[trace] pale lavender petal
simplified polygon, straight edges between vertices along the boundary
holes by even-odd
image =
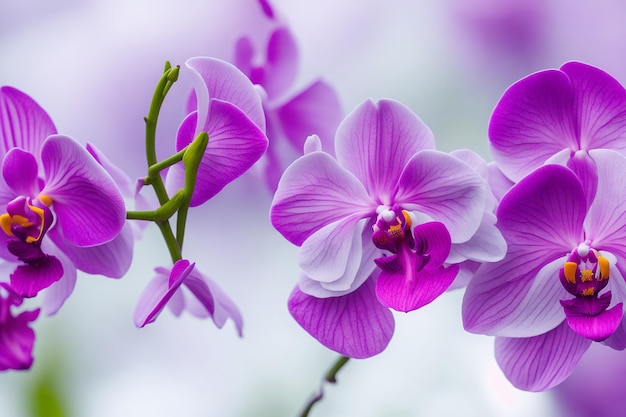
[[[14,193],[18,195],[33,196],[37,195],[39,191],[38,174],[38,166],[36,158],[30,153],[19,148],[13,148],[5,155],[2,165],[2,175],[7,186],[11,188]]]
[[[54,256],[45,255],[34,263],[19,265],[10,276],[10,284],[17,293],[24,297],[34,297],[41,290],[48,287],[60,279],[63,275],[63,267],[60,261]]]
[[[369,279],[357,290],[347,295],[337,297],[320,299],[303,293],[296,287],[289,297],[288,306],[290,313],[299,324],[312,336],[329,349],[352,358],[365,358],[373,356],[383,351],[387,346],[393,334],[394,328],[394,321],[392,313],[378,302],[374,292],[374,279]]]
[[[504,258],[507,250],[507,245],[500,231],[496,226],[496,216],[488,212],[484,212],[483,218],[477,231],[468,241],[458,244],[453,244],[446,262],[449,263],[459,263],[467,260],[471,260],[483,262],[495,262]]]
[[[562,253],[560,258],[548,260],[517,250],[513,246],[503,261],[484,265],[480,267],[468,285],[464,298],[462,312],[464,327],[467,331],[499,336],[524,337],[534,336],[545,332],[553,328],[566,318],[559,300],[570,297],[562,286],[558,277],[558,272],[567,258]]]
[[[106,171],[112,178],[124,197],[133,197],[136,193],[136,186],[127,174],[117,166],[99,149],[94,144],[87,143],[86,149],[92,156]]]
[[[616,350],[624,350],[626,347],[626,320],[622,319],[620,324],[613,334],[603,341],[602,344],[606,345]]]
[[[15,88],[5,86],[0,88],[0,155],[4,155],[11,149],[17,147],[29,152],[38,157],[40,153],[44,140],[49,136],[57,133],[56,128],[49,116],[32,98]]]
[[[496,164],[491,161],[488,165],[488,182],[490,186],[492,192],[498,201],[502,199],[502,198],[515,183],[505,176]]]
[[[612,253],[622,259],[626,259],[626,249],[624,245],[626,238],[626,176],[622,175],[626,161],[626,157],[612,150],[591,150],[590,154],[596,164],[598,171],[598,186],[594,202],[590,207],[585,226],[588,236],[593,242],[594,246],[601,249]]]
[[[304,144],[303,148],[303,152],[305,155],[314,152],[322,151],[323,149],[321,140],[318,135],[313,134],[313,135],[308,136]]]
[[[213,99],[231,103],[245,114],[260,130],[265,131],[265,118],[260,97],[253,85],[247,77],[233,65],[217,59],[205,57],[197,57],[187,60],[186,65],[190,70],[197,98],[199,117],[194,136],[203,131],[207,131],[205,126],[210,115],[213,111]]]
[[[77,272],[76,268],[67,256],[66,256],[54,245],[48,242],[44,242],[44,247],[46,252],[58,259],[61,263],[63,270],[63,276],[47,288],[41,291],[43,298],[41,310],[47,316],[51,316],[57,313],[64,303],[69,297],[75,288],[77,276]]]
[[[498,103],[492,114],[489,126],[489,136],[492,154],[499,167],[507,177],[516,182],[531,171],[540,166],[553,155],[564,149],[579,150],[576,114],[573,107],[575,96],[570,80],[563,72],[556,70],[547,70],[530,75],[509,87]]]
[[[347,116],[338,127],[335,142],[336,155],[340,164],[353,173],[364,185],[370,195],[380,200],[382,204],[391,204],[392,192],[405,165],[414,154],[424,149],[434,149],[434,138],[429,128],[409,109],[401,103],[390,100],[380,100],[376,103],[368,99]]]
[[[68,241],[78,246],[91,246],[111,241],[121,230],[125,222],[125,206],[122,196],[110,176],[85,149],[71,138],[58,135],[47,139],[42,150],[42,158],[45,174],[46,183],[42,193],[52,198],[57,219]]]
[[[556,386],[569,376],[584,353],[589,348],[591,341],[580,336],[570,329],[564,321],[559,326],[544,334],[529,338],[496,338],[495,351],[497,361],[509,381],[519,389],[535,392],[544,391]]]
[[[448,154],[432,150],[426,150],[417,153],[408,161],[399,180],[393,201],[407,210],[425,213],[434,220],[443,223],[449,231],[453,243],[466,242],[477,231],[484,213],[488,189],[486,181],[475,171],[462,161]]]
[[[187,260],[179,260],[173,266],[169,276],[165,275],[163,270],[157,271],[157,275],[146,287],[140,297],[136,306],[134,314],[134,322],[137,327],[143,327],[148,324],[154,322],[160,313],[173,295],[179,288],[183,281],[189,276],[195,265]]]
[[[263,69],[264,77],[255,83],[263,86],[267,93],[270,99],[278,98],[289,89],[296,79],[298,68],[298,52],[295,40],[289,29],[285,27],[279,27],[270,36],[267,49],[267,59]]]
[[[598,177],[596,164],[595,162],[586,151],[576,151],[569,159],[565,165],[572,170],[577,176],[583,185],[584,195],[586,198],[588,206],[590,206],[594,199],[597,191],[597,187]]]
[[[305,139],[312,134],[318,135],[322,142],[322,146],[325,151],[332,154],[334,150],[334,141],[335,133],[342,119],[343,114],[337,94],[333,88],[323,81],[318,80],[286,103],[276,109],[276,113],[286,136],[294,147],[298,150],[302,149]]]
[[[228,184],[248,170],[265,152],[268,142],[264,133],[240,110],[232,104],[217,100],[211,99],[211,113],[203,130],[209,134],[209,141],[204,155],[198,169],[196,184],[190,206],[198,206],[214,196]],[[192,131],[190,127],[194,124],[197,113],[191,113],[185,120],[179,129],[176,147],[179,151],[193,141],[194,137],[190,135]],[[168,189],[180,187],[182,166],[178,166],[175,174],[167,173],[176,176],[169,180]]]
[[[485,179],[487,179],[489,174],[488,171],[488,166],[485,160],[479,155],[475,152],[471,150],[467,149],[461,149],[450,152],[450,156],[451,155],[462,161],[469,166],[481,176]]]
[[[175,291],[171,296],[167,302],[167,306],[174,316],[179,317],[185,309],[187,305],[187,302],[191,299],[195,300],[195,297],[188,297],[188,299],[185,298],[183,291]]]
[[[299,266],[308,277],[321,282],[330,283],[337,280],[345,275],[349,270],[353,278],[360,266],[362,251],[362,235],[366,220],[357,215],[353,215],[327,225],[318,230],[303,242],[297,257]],[[345,290],[352,283],[352,279],[348,278]]]
[[[88,247],[83,247],[75,246],[66,239],[62,231],[59,227],[55,227],[48,232],[48,234],[54,242],[71,260],[75,267],[90,274],[99,274],[113,278],[121,278],[128,270],[132,261],[133,254],[134,236],[132,228],[129,222],[126,222],[121,232],[111,241],[100,245]]]
[[[353,215],[358,215],[362,218],[374,215],[377,203],[368,196],[363,186],[352,174],[341,167],[334,158],[323,152],[314,152],[300,158],[288,167],[280,181],[272,203],[270,214],[271,221],[275,228],[288,240],[296,245],[300,245],[311,235],[326,225]]]
[[[616,150],[624,154],[626,153],[626,90],[618,81],[607,73],[595,67],[579,62],[568,62],[559,69],[569,77],[574,93],[575,113],[579,121],[580,139],[580,149],[587,150],[604,148]]]
[[[253,66],[253,60],[255,57],[254,47],[250,38],[246,36],[243,36],[236,41],[234,51],[233,64],[249,78],[253,84],[258,83],[252,77],[254,67]],[[187,113],[197,110],[197,104],[195,96],[195,92],[191,94],[186,107]]]

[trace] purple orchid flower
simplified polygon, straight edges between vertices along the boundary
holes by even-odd
[[[161,267],[155,269],[157,275],[148,285],[140,297],[134,313],[134,321],[137,327],[143,327],[148,324],[154,322],[166,305],[178,317],[185,309],[194,316],[201,318],[211,317],[217,327],[222,328],[228,318],[232,319],[241,337],[243,322],[240,312],[228,296],[211,280],[196,269],[195,264],[183,259],[176,262],[171,269]],[[182,288],[182,284],[192,293],[192,297],[185,295]]]
[[[288,165],[299,156],[307,137],[316,133],[326,149],[333,149],[332,142],[337,127],[342,120],[343,114],[337,94],[328,83],[318,80],[294,95],[288,94],[298,73],[298,51],[296,43],[290,30],[284,26],[280,26],[271,31],[264,60],[261,64],[251,39],[247,37],[240,38],[236,45],[234,63],[255,84],[262,86],[266,94],[263,103],[267,124],[267,133],[270,143],[264,161],[265,179],[270,190],[275,191],[280,177]]]
[[[458,263],[448,265],[447,259],[455,245],[465,245],[477,234],[482,222],[488,191],[486,181],[471,167],[456,157],[434,150],[434,139],[428,127],[404,105],[390,100],[367,100],[345,119],[338,128],[335,142],[337,159],[322,151],[318,137],[312,137],[305,146],[306,154],[287,168],[278,186],[270,213],[273,226],[290,241],[300,247],[298,262],[304,273],[289,302],[290,312],[303,327],[328,347],[351,357],[368,357],[385,349],[393,331],[393,321],[387,308],[409,312],[430,303],[450,286],[459,269]],[[472,255],[486,260],[502,258],[486,252],[478,246]],[[500,235],[492,224],[480,233]],[[455,261],[468,260],[458,251]],[[372,331],[367,323],[375,323],[376,331]],[[348,318],[337,319],[339,311]],[[350,320],[358,315],[363,320]]]
[[[121,276],[127,268],[120,263],[128,257],[120,251],[128,250],[128,245],[103,245],[115,240],[125,223],[124,201],[110,176],[86,150],[71,138],[56,134],[56,129],[47,113],[27,95],[11,87],[1,87],[0,92],[0,154],[2,158],[2,177],[0,183],[0,203],[5,209],[0,218],[0,257],[19,264],[10,275],[10,282],[13,289],[23,297],[32,297],[50,286],[44,299],[44,309],[49,315],[57,311],[74,287],[76,268],[109,276]]]
[[[266,151],[268,141],[265,133],[266,123],[260,96],[248,78],[235,67],[227,62],[212,58],[198,57],[187,60],[186,64],[195,86],[195,92],[188,106],[188,113],[178,130],[176,148],[178,152],[191,143],[200,132],[206,132],[210,138],[205,153],[198,170],[196,186],[191,201],[191,206],[197,206],[209,200],[228,184],[248,170]],[[167,176],[167,188],[174,191],[183,188],[185,179],[184,167],[181,163],[170,167]]]
[[[623,302],[626,297],[626,246],[626,185],[621,174],[626,158],[615,151],[600,149],[588,151],[597,166],[597,188],[594,201],[588,207],[583,183],[573,171],[564,166],[551,164],[538,168],[515,185],[502,199],[497,211],[498,225],[508,244],[507,254],[502,261],[481,266],[468,286],[463,303],[463,320],[467,331],[496,336],[496,358],[508,379],[518,388],[531,391],[542,391],[558,385],[570,374],[593,340],[620,350],[626,348],[626,330],[623,318]]]
[[[0,282],[0,371],[11,369],[18,370],[27,369],[31,367],[33,360],[32,352],[35,336],[34,331],[29,327],[29,323],[35,320],[39,314],[39,309],[31,311],[25,311],[16,316],[11,315],[11,306],[20,306],[24,300],[7,284]]]
[[[604,71],[589,65],[578,62],[568,62],[558,70],[546,70],[532,74],[512,85],[503,95],[493,112],[489,127],[489,135],[493,158],[506,177],[515,183],[534,169],[546,163],[558,163],[570,167],[583,181],[588,203],[592,201],[597,186],[596,163],[588,152],[594,149],[612,149],[626,155],[626,91],[620,83]]]

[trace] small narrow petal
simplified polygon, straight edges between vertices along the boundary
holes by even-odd
[[[509,381],[518,388],[527,391],[537,392],[547,390],[559,384],[569,376],[582,356],[591,344],[591,340],[583,338],[569,328],[569,326],[564,322],[559,326],[544,334],[528,338],[496,338],[495,351],[497,361]]]
[[[425,149],[434,149],[434,138],[429,128],[409,109],[401,103],[391,100],[380,100],[375,103],[371,99],[364,102],[345,118],[338,128],[335,141],[337,159],[341,165],[354,174],[364,185],[369,194],[380,199],[382,204],[390,204],[391,194],[405,165],[414,154]]]
[[[559,69],[569,77],[574,93],[575,113],[579,119],[580,139],[580,149],[587,150],[604,148],[616,150],[626,155],[626,90],[618,81],[607,73],[593,66],[578,62],[568,62]]]
[[[301,157],[288,167],[280,181],[272,203],[270,214],[272,224],[287,240],[299,246],[310,236],[318,230],[329,224],[353,215],[359,215],[363,218],[373,215],[377,204],[367,194],[363,186],[352,174],[341,167],[334,158],[323,152],[315,152]]]
[[[179,260],[173,266],[169,276],[165,275],[163,270],[157,272],[157,276],[150,282],[141,295],[136,306],[134,314],[134,322],[136,326],[141,328],[150,323],[154,322],[158,316],[170,299],[179,288],[183,281],[186,279],[193,269],[195,264],[190,263],[188,260]]]
[[[334,153],[334,141],[335,133],[342,119],[343,114],[337,93],[330,85],[323,81],[318,80],[281,106],[276,109],[283,131],[295,149],[302,150],[305,139],[312,134],[318,135],[326,152]]]
[[[14,88],[5,86],[0,88],[0,154],[5,155],[11,148],[20,148],[36,156],[40,154],[44,140],[49,136],[57,133],[56,128],[46,111],[29,96]]]
[[[110,176],[86,150],[71,138],[58,135],[47,139],[42,150],[42,158],[45,174],[46,183],[42,193],[52,198],[57,219],[68,241],[78,246],[93,246],[111,241],[121,230],[125,222],[125,205],[120,192]]]
[[[399,180],[393,201],[407,210],[418,211],[426,214],[436,221],[443,223],[449,232],[453,243],[459,243],[469,240],[475,233],[480,225],[484,212],[488,190],[486,181],[475,171],[456,157],[440,152],[432,150],[425,150],[414,155],[407,163]]]
[[[260,130],[265,131],[265,119],[260,96],[248,78],[232,64],[214,58],[202,57],[190,58],[186,63],[191,72],[197,98],[199,117],[194,136],[203,131],[207,131],[205,125],[213,109],[212,99],[229,102],[242,111]]]
[[[2,174],[7,186],[11,188],[15,195],[35,196],[39,193],[38,174],[38,166],[36,158],[30,153],[19,148],[13,148],[5,155],[2,165]]]
[[[387,346],[393,334],[395,324],[392,313],[378,302],[374,290],[374,279],[369,279],[357,290],[345,296],[320,299],[303,293],[296,287],[290,295],[288,303],[289,311],[296,321],[312,336],[329,349],[349,357],[358,359],[371,357],[383,351]]]
[[[492,114],[488,131],[492,154],[497,164],[507,177],[516,182],[534,169],[542,165],[553,155],[564,149],[579,150],[577,124],[574,109],[575,94],[568,76],[560,70],[546,70],[531,75],[510,86],[499,101]]]
[[[34,297],[41,290],[48,287],[60,279],[63,275],[63,267],[61,263],[55,256],[45,255],[35,262],[28,264],[19,265],[10,276],[10,284],[17,293],[24,297]]]

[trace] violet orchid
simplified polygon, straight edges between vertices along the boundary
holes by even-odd
[[[196,102],[189,106],[189,113],[180,126],[177,135],[176,148],[178,152],[189,145],[200,132],[206,132],[210,138],[197,173],[197,180],[191,201],[191,206],[197,206],[205,202],[215,195],[229,183],[247,171],[265,152],[268,140],[264,132],[266,124],[260,97],[257,90],[246,76],[231,64],[217,59],[205,57],[198,57],[187,60],[186,65],[194,83]],[[185,176],[183,163],[170,167],[167,176],[167,188],[174,191],[184,187]]]
[[[338,128],[335,142],[337,159],[320,150],[319,140],[314,137],[305,145],[305,155],[288,167],[280,181],[271,209],[271,221],[276,229],[291,242],[299,246],[298,262],[304,274],[289,300],[290,312],[304,328],[330,348],[350,357],[368,357],[380,352],[386,347],[393,330],[393,320],[387,308],[409,312],[430,303],[450,286],[459,269],[458,263],[467,258],[459,256],[454,265],[448,265],[447,259],[454,245],[464,245],[475,236],[481,225],[489,191],[485,180],[471,167],[456,157],[434,150],[434,138],[426,125],[406,107],[392,100],[367,100],[346,118]],[[480,244],[473,255],[488,260],[495,255],[481,253]],[[500,236],[492,224],[483,232]],[[369,323],[378,330],[370,331]]]
[[[11,87],[1,87],[0,92],[0,153],[2,157],[2,179],[0,183],[0,203],[6,210],[0,217],[0,257],[19,264],[10,275],[10,285],[22,297],[33,297],[46,288],[51,287],[44,301],[44,307],[50,315],[57,310],[73,289],[77,267],[88,272],[120,277],[129,265],[121,265],[127,258],[128,245],[106,245],[118,236],[125,222],[125,209],[122,197],[110,176],[84,148],[71,138],[56,134],[56,128],[45,111],[27,95]]]
[[[35,320],[39,314],[39,309],[31,311],[25,311],[14,317],[10,309],[14,306],[20,306],[24,299],[16,293],[7,283],[0,282],[0,371],[11,369],[19,370],[31,368],[33,360],[32,352],[35,336],[34,331],[29,327],[29,323]]]
[[[163,309],[167,305],[176,316],[180,315],[185,309],[194,316],[201,318],[211,317],[217,327],[222,328],[228,318],[232,319],[241,337],[243,322],[239,310],[226,294],[211,280],[196,269],[194,264],[184,259],[176,262],[171,269],[161,267],[154,269],[157,274],[144,290],[135,309],[134,320],[137,327],[143,327],[148,324],[154,322]],[[191,297],[183,292],[183,284],[191,293]]]
[[[503,196],[497,211],[498,225],[508,244],[508,250],[504,260],[481,266],[468,286],[463,303],[463,320],[467,331],[496,336],[496,358],[506,376],[516,387],[531,391],[542,391],[557,385],[569,375],[593,340],[620,350],[626,347],[626,327],[623,317],[623,302],[626,298],[626,246],[626,184],[622,172],[626,157],[614,151],[599,149],[588,151],[597,166],[597,190],[592,204],[588,207],[582,180],[569,168],[552,164],[538,168],[515,185]]]
[[[612,149],[626,155],[626,91],[620,83],[604,71],[589,65],[578,62],[568,62],[559,69],[541,71],[530,75],[512,85],[503,95],[493,112],[489,127],[489,137],[493,157],[497,165],[510,180],[516,182],[534,169],[548,162],[566,165],[576,172],[584,182],[588,203],[592,202],[596,187],[596,163],[588,152],[594,149]]]
[[[237,41],[234,62],[250,79],[253,83],[262,86],[266,94],[263,103],[267,124],[267,134],[270,142],[264,161],[265,179],[271,191],[275,191],[280,177],[288,165],[300,155],[306,138],[315,133],[322,141],[324,149],[333,149],[332,142],[337,127],[341,121],[343,114],[337,94],[329,84],[321,80],[317,80],[295,95],[289,93],[298,73],[298,50],[291,31],[282,25],[275,28],[270,35],[264,57],[258,57],[251,39],[245,36]]]

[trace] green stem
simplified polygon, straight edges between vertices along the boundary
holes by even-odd
[[[168,201],[162,206],[152,211],[127,211],[126,216],[127,219],[152,221],[155,222],[161,222],[169,220],[181,206],[185,200],[185,195],[184,190],[181,189]]]
[[[186,226],[186,221],[191,199],[194,191],[196,182],[198,169],[205,152],[209,139],[207,132],[201,132],[188,147],[183,157],[183,161],[185,168],[185,172],[184,199],[178,211],[177,220],[176,235],[179,247],[182,251],[184,237]]]
[[[188,147],[185,147],[180,151],[173,155],[148,167],[148,176],[144,180],[144,185],[152,185],[152,178],[160,178],[160,172],[165,169],[181,161]]]
[[[324,392],[324,386],[327,384],[334,384],[337,382],[336,378],[337,374],[349,360],[350,358],[341,355],[329,370],[322,381],[318,390],[312,397],[305,406],[299,417],[307,417],[315,404],[321,400],[322,400]]]

